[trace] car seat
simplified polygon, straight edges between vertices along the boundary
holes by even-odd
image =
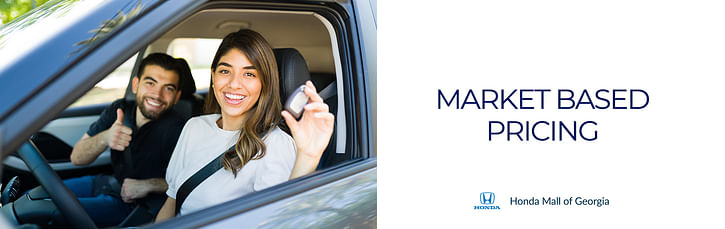
[[[183,80],[182,93],[178,102],[174,105],[174,109],[186,120],[187,120],[191,117],[197,116],[202,114],[202,110],[204,98],[199,95],[195,94],[196,90],[196,85],[190,68],[187,62],[183,60],[183,67],[188,74],[182,74],[179,78]]]
[[[310,79],[310,74],[306,62],[301,54],[295,48],[281,48],[279,49],[274,49],[274,54],[277,62],[279,74],[279,78],[281,101],[283,105],[292,92],[298,87]]]
[[[312,79],[306,63],[302,55],[295,48],[281,48],[273,50],[277,61],[280,81],[281,103],[285,104],[286,100],[295,89],[307,81]],[[333,129],[333,134],[327,147],[323,153],[318,166],[318,170],[334,165],[340,162],[348,160],[349,156],[342,154],[336,154],[336,131],[337,119],[335,119],[335,125]],[[332,96],[328,98],[323,98],[325,102],[329,107],[332,114],[337,115],[337,96]],[[337,85],[332,83],[335,81],[322,83],[317,81],[315,85],[319,93],[329,85]],[[291,135],[286,123],[283,122],[281,129]],[[337,91],[333,87],[332,91]]]

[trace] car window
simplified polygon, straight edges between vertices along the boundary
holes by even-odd
[[[169,45],[167,53],[176,58],[184,58],[190,66],[196,85],[197,90],[202,89],[208,89],[210,84],[210,66],[214,56],[215,52],[209,50],[216,50],[223,39],[184,38],[175,38]]]
[[[284,182],[278,186],[271,186],[267,192],[254,192],[253,201],[262,196],[266,199],[252,207],[247,199],[232,200],[233,205],[249,209],[306,191],[320,193],[310,188],[328,183],[349,175],[351,170],[339,171],[360,163],[340,163],[365,155],[368,149],[366,128],[368,124],[364,118],[356,119],[367,112],[364,98],[360,100],[358,95],[365,95],[365,87],[351,87],[361,79],[350,75],[360,73],[359,64],[350,62],[360,50],[350,48],[348,44],[358,44],[357,40],[347,40],[355,36],[345,33],[347,24],[335,21],[335,16],[326,11],[314,11],[324,6],[312,4],[299,10],[287,10],[283,6],[276,10],[275,4],[270,4],[270,9],[261,10],[258,6],[242,9],[248,5],[240,3],[237,10],[236,3],[211,4],[210,10],[204,10],[184,19],[182,23],[174,27],[160,22],[177,23],[182,16],[171,17],[165,14],[179,10],[163,0],[155,11],[139,14],[138,20],[118,32],[113,39],[98,40],[99,44],[90,55],[82,55],[78,63],[67,63],[69,70],[48,84],[55,89],[60,88],[66,90],[59,94],[73,97],[54,103],[42,103],[39,96],[30,100],[31,104],[41,104],[45,110],[59,109],[60,105],[66,106],[83,91],[72,94],[71,90],[87,90],[85,95],[73,103],[71,107],[81,107],[96,104],[95,109],[70,109],[55,120],[75,122],[77,133],[69,143],[74,141],[87,130],[94,117],[84,117],[98,114],[105,104],[124,96],[135,63],[139,62],[134,54],[121,65],[119,55],[127,56],[135,51],[145,49],[144,54],[164,52],[175,57],[186,59],[192,69],[197,89],[208,89],[210,63],[221,39],[205,39],[222,37],[228,33],[243,28],[250,28],[263,34],[274,48],[295,48],[304,56],[312,78],[322,90],[322,85],[337,85],[337,93],[332,93],[329,102],[332,112],[336,112],[336,132],[319,165],[320,176],[298,182]],[[19,114],[32,114],[28,117],[41,123],[49,119],[26,111],[40,106],[26,106]],[[285,211],[256,218],[264,222],[271,216],[284,215]],[[56,90],[40,91],[44,97],[51,97]],[[25,121],[13,113],[9,120]],[[71,86],[65,86],[67,79],[78,81]],[[197,221],[199,217],[190,214],[184,217]],[[93,72],[109,72],[115,67],[114,71],[106,76]],[[332,206],[336,208],[342,205],[332,203],[318,207]],[[313,217],[322,217],[329,214],[314,214]],[[291,208],[299,209],[300,204],[293,204]],[[10,132],[12,137],[24,134]],[[67,124],[58,129],[68,130]],[[3,126],[3,130],[17,129]],[[89,90],[90,85],[97,82],[95,86]],[[179,1],[178,5],[189,2]],[[226,6],[235,6],[227,10]],[[360,198],[343,198],[355,200]],[[285,195],[279,192],[288,191]],[[91,69],[86,71],[77,69]]]
[[[83,96],[71,105],[70,107],[76,107],[108,103],[120,98],[124,97],[125,91],[132,73],[134,65],[136,61],[137,55],[134,55],[121,65],[99,82],[89,91]]]
[[[59,73],[64,71],[64,67],[93,51],[98,44],[110,37],[124,27],[157,4],[158,0],[119,0],[117,1],[51,1],[20,17],[5,25],[0,27],[0,52],[2,56],[0,60],[0,85],[24,85],[13,90],[0,90],[0,97],[3,101],[0,105],[0,110],[5,111],[25,101],[25,94],[39,89],[45,85],[47,81],[28,76],[45,76]],[[38,67],[38,62],[22,60],[43,59],[42,67]]]

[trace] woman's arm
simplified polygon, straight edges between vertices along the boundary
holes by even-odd
[[[170,197],[167,197],[167,199],[161,208],[156,217],[155,222],[160,222],[174,217],[175,216],[176,200]]]
[[[329,112],[329,108],[322,99],[316,92],[314,85],[308,80],[306,84],[305,94],[310,98],[308,103],[304,108],[304,112],[301,120],[297,121],[289,112],[283,110],[282,114],[292,133],[297,149],[297,154],[295,163],[290,176],[290,180],[314,172],[324,151],[328,144],[332,134],[334,125],[334,115]]]

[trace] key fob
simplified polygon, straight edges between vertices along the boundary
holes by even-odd
[[[287,100],[284,106],[284,109],[291,113],[297,120],[299,120],[304,110],[304,106],[308,103],[309,97],[303,92],[306,88],[305,84],[300,86],[293,92],[292,92],[290,96]]]

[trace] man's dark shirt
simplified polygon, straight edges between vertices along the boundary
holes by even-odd
[[[133,130],[132,139],[125,151],[119,151],[111,149],[111,157],[114,175],[121,184],[125,178],[139,179],[160,178],[165,178],[165,173],[171,156],[184,125],[186,121],[175,110],[171,109],[166,112],[156,120],[152,120],[142,126],[140,129],[136,127],[136,103],[133,101],[128,101],[120,99],[115,101],[101,113],[99,119],[90,126],[87,132],[88,136],[93,136],[110,128],[112,124],[116,121],[116,109],[121,108],[124,112],[124,117],[123,124]],[[125,156],[126,152],[130,154],[130,157]]]

